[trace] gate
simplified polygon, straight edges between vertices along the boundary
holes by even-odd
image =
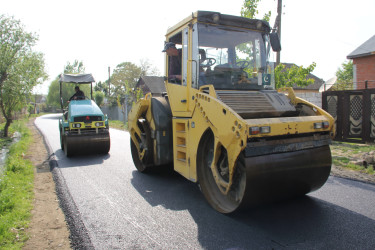
[[[334,117],[335,121],[336,129],[336,135],[335,140],[339,141],[358,142],[375,142],[375,89],[364,89],[362,90],[327,91],[322,93],[322,108]]]

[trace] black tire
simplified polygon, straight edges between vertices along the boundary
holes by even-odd
[[[132,139],[130,139],[131,149],[132,156],[134,164],[138,171],[144,173],[148,172],[149,168],[153,166],[153,145],[151,135],[151,131],[148,124],[146,120],[141,120],[139,123],[141,131],[142,131],[141,140],[140,144],[141,143],[145,144],[145,151],[146,151],[144,156],[143,159],[140,159],[137,148]]]
[[[197,170],[198,180],[201,191],[210,205],[219,212],[225,214],[234,212],[240,205],[244,196],[244,193],[246,185],[246,181],[245,162],[243,153],[241,153],[237,160],[233,183],[230,191],[226,195],[221,192],[213,176],[210,166],[214,156],[214,136],[211,132],[207,132],[203,137],[198,149],[197,166]]]

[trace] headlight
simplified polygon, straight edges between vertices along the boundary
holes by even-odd
[[[319,123],[314,123],[314,129],[321,129],[322,127],[322,122],[317,122]]]
[[[260,133],[263,134],[269,133],[271,132],[270,130],[270,126],[264,126],[260,127],[256,126],[257,127],[250,127],[249,130],[250,135],[255,135]]]
[[[271,131],[270,130],[270,126],[263,126],[261,127],[260,128],[260,133],[265,134],[266,133],[270,133]]]
[[[79,128],[81,127],[81,124],[79,123],[77,123],[72,125],[74,126],[72,127]]]
[[[329,122],[327,121],[323,121],[325,122],[320,122],[314,123],[314,129],[325,129],[329,128]]]
[[[97,127],[102,126],[102,123],[100,122],[96,122],[95,125]]]

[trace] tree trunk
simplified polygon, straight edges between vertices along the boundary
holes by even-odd
[[[12,120],[13,119],[8,119],[7,117],[6,122],[6,123],[4,127],[4,134],[3,132],[4,137],[8,137],[8,132],[10,124],[11,126]]]

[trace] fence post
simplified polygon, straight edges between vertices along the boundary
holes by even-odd
[[[365,89],[368,89],[368,80],[365,80]]]

